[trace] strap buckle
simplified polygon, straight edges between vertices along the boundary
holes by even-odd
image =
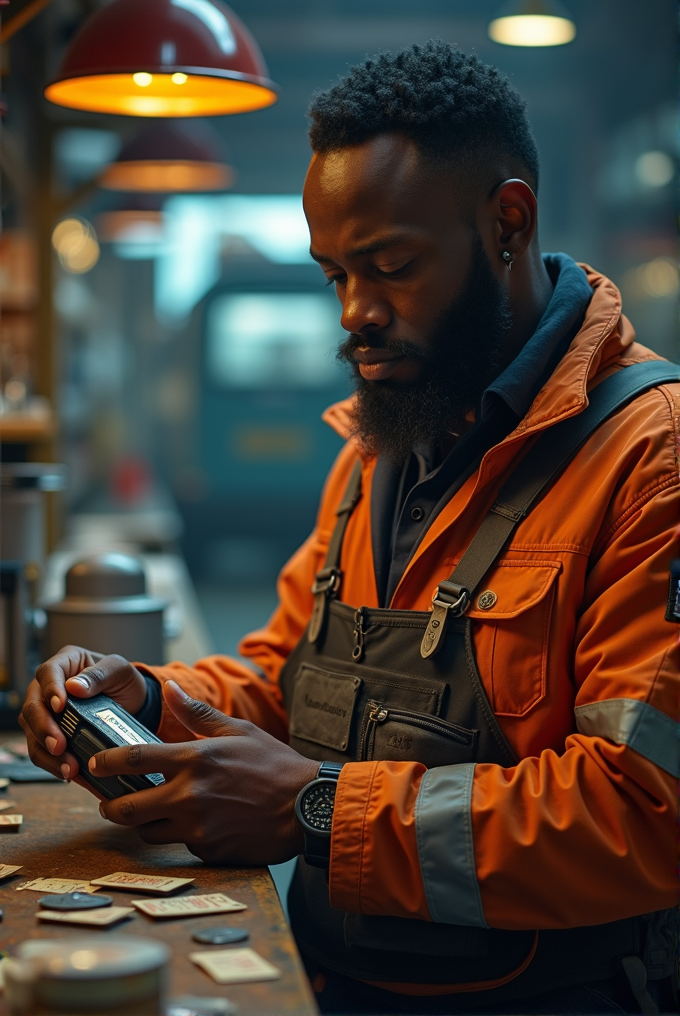
[[[342,575],[339,569],[331,567],[332,568],[325,568],[318,572],[311,590],[315,596],[321,593],[326,595],[330,595],[338,591]]]
[[[339,569],[332,567],[327,567],[318,572],[311,590],[314,597],[314,604],[307,634],[308,640],[312,644],[316,642],[321,632],[326,616],[328,600],[338,592],[341,582],[342,574]]]
[[[447,580],[440,583],[435,592],[432,600],[433,608],[432,613],[421,642],[421,656],[425,659],[435,654],[440,649],[447,619],[449,615],[456,617],[462,616],[470,602],[470,591],[466,588]]]

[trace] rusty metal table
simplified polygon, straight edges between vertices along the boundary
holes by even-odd
[[[206,867],[181,845],[149,846],[140,841],[135,831],[101,820],[95,797],[75,784],[37,783],[11,785],[0,796],[16,803],[16,808],[5,810],[24,814],[23,826],[19,831],[0,834],[0,864],[23,864],[22,870],[0,884],[0,905],[5,913],[0,929],[0,946],[11,953],[17,944],[29,938],[55,938],[115,934],[146,936],[164,942],[171,948],[170,995],[226,997],[238,1005],[240,1014],[312,1016],[317,1010],[289,928],[287,924],[269,871],[265,868],[238,869]],[[16,891],[15,887],[37,877],[58,877],[88,880],[117,871],[174,875],[196,878],[183,894],[223,892],[248,906],[243,912],[192,918],[153,920],[140,913],[111,929],[57,925],[36,921],[40,894],[32,890]],[[280,980],[259,983],[219,985],[189,960],[189,953],[218,947],[198,944],[190,938],[193,931],[226,924],[247,928],[250,937],[246,944],[283,971]],[[128,905],[133,898],[164,898],[143,893],[101,889],[114,897],[114,905]],[[7,1013],[0,1000],[0,1014]]]

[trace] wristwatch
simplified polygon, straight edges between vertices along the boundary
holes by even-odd
[[[295,813],[303,828],[305,841],[305,849],[304,856],[307,863],[313,866],[328,868],[330,860],[330,844],[333,812],[337,783],[344,763],[322,762],[316,778],[301,789],[296,801]]]

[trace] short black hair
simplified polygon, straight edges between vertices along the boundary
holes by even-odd
[[[538,154],[527,116],[525,101],[498,68],[484,64],[475,54],[466,54],[443,41],[430,41],[423,45],[412,45],[394,54],[386,52],[351,68],[345,77],[328,90],[314,95],[308,114],[311,121],[309,136],[313,151],[323,153],[361,143],[382,133],[397,132],[408,136],[427,157],[448,162],[455,155],[476,161],[475,156],[504,156],[521,165],[528,175],[528,183],[537,190],[539,165]]]

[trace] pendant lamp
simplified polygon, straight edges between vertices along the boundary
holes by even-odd
[[[227,189],[234,181],[233,169],[223,161],[206,125],[196,121],[185,127],[164,121],[151,124],[122,149],[117,159],[103,170],[98,179],[99,186],[110,190],[163,193],[176,192],[219,191]]]
[[[56,79],[45,89],[46,98],[56,104],[82,110],[148,117],[185,117],[235,114],[267,107],[277,100],[277,86],[272,83],[258,45],[246,27],[222,0],[113,0],[87,19],[71,42]]]
[[[576,26],[572,18],[558,0],[511,0],[504,5],[490,24],[488,30],[490,38],[494,41],[506,45],[529,47],[548,47],[567,44],[576,37]]]

